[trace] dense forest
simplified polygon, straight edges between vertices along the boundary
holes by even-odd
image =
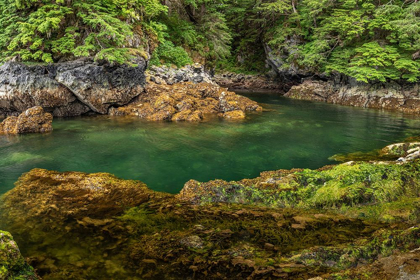
[[[415,83],[420,77],[420,4],[417,0],[162,0],[0,0],[0,37],[1,61],[13,58],[17,60],[48,63],[70,60],[76,57],[93,57],[98,60],[104,59],[114,63],[127,63],[134,56],[140,55],[151,59],[152,64],[164,63],[179,66],[198,61],[219,69],[243,72],[264,72],[266,51],[270,50],[271,54],[281,58],[283,69],[293,68],[311,72],[328,74],[335,71],[355,78],[360,81],[404,80]]]

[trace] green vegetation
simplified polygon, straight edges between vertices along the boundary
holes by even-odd
[[[27,264],[25,260],[20,253],[20,252],[10,233],[0,230],[0,279],[21,280],[33,280],[38,279],[32,267]]]
[[[381,164],[363,162],[350,164],[343,164],[318,170],[305,170],[290,172],[268,172],[261,177],[254,179],[235,182],[227,182],[219,180],[202,183],[190,181],[181,193],[181,197],[195,201],[200,204],[204,204],[221,202],[226,203],[235,203],[276,207],[288,207],[306,209],[330,209],[354,217],[372,218],[383,221],[406,221],[417,222],[419,210],[420,180],[420,167],[418,161],[401,165],[393,163]]]
[[[204,62],[209,66],[235,71],[264,71],[265,61],[265,46],[269,47],[274,55],[281,58],[280,70],[299,69],[315,73],[340,73],[365,82],[371,81],[404,80],[415,83],[420,78],[420,2],[411,0],[380,1],[376,0],[183,0],[160,1],[156,0],[110,0],[104,1],[90,0],[84,1],[44,0],[40,1],[24,0],[0,0],[0,58],[4,61],[14,57],[24,61],[51,62],[78,57],[93,57],[117,63],[127,63],[132,57],[147,53],[152,54],[152,64],[166,63],[181,66],[196,61]]]

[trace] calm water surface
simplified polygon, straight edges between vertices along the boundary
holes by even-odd
[[[268,112],[249,115],[245,121],[233,122],[215,119],[211,121],[200,123],[187,123],[147,122],[131,119],[102,116],[67,119],[54,119],[54,132],[46,135],[37,134],[16,136],[0,136],[0,194],[10,190],[20,175],[34,168],[42,168],[61,171],[110,172],[122,178],[141,180],[154,190],[177,193],[189,179],[204,181],[215,179],[235,180],[256,177],[261,171],[294,168],[318,168],[324,165],[334,163],[327,159],[334,154],[361,151],[369,151],[420,133],[420,118],[404,117],[400,114],[287,99],[270,94],[253,94],[248,96],[261,104]]]

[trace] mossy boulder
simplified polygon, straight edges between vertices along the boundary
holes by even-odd
[[[9,280],[33,280],[38,279],[32,267],[27,264],[25,260],[21,254],[19,249],[11,234],[7,232],[0,230],[0,279]]]

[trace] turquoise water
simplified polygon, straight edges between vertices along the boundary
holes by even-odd
[[[177,193],[189,179],[204,181],[215,179],[236,180],[258,176],[261,171],[296,168],[318,168],[324,165],[334,163],[327,159],[334,154],[361,151],[369,151],[420,133],[420,118],[412,118],[404,117],[400,114],[320,103],[292,100],[269,94],[253,94],[248,96],[261,103],[267,112],[249,115],[246,120],[237,122],[225,121],[217,119],[201,123],[188,123],[146,122],[135,119],[101,116],[66,119],[55,119],[53,123],[54,129],[53,133],[42,135],[38,134],[15,136],[0,136],[0,194],[10,189],[21,174],[35,168],[43,168],[62,171],[109,172],[122,178],[141,180],[154,190]]]

